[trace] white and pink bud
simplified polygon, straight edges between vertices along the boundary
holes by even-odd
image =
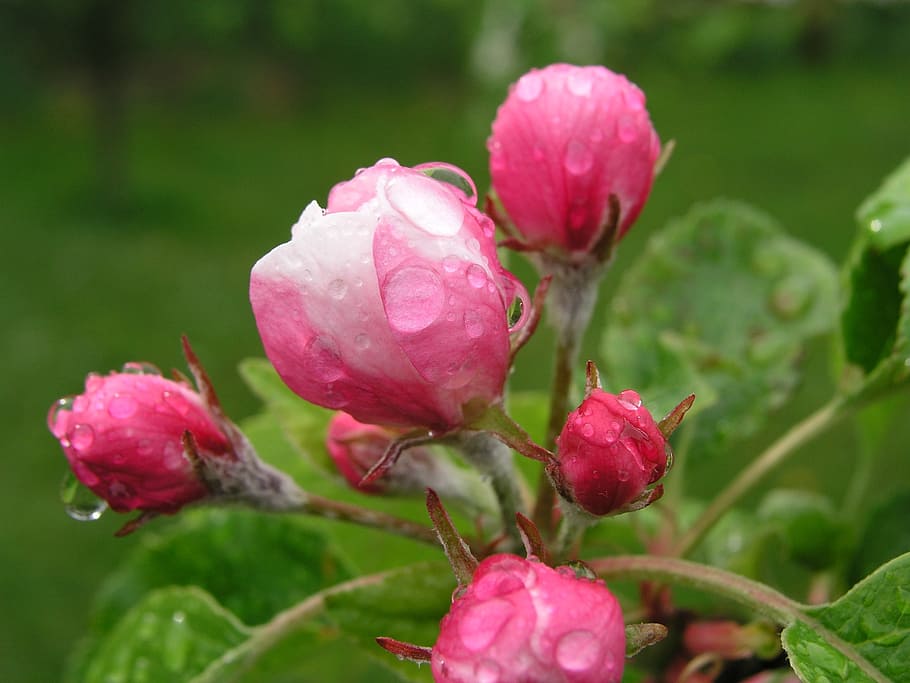
[[[643,208],[651,188],[661,145],[647,113],[644,93],[624,76],[600,66],[579,66],[556,64],[529,71],[510,87],[508,98],[499,108],[488,143],[492,186],[525,249],[548,252],[570,262],[586,258],[597,246],[607,228],[616,230],[611,239],[618,240],[629,230]],[[619,216],[611,216],[611,196],[615,199]]]
[[[602,581],[580,578],[569,568],[554,569],[533,558],[525,559],[512,555],[495,555],[480,562],[471,582],[455,600],[449,612],[441,621],[439,638],[432,649],[431,660],[434,681],[450,683],[472,683],[478,681],[556,681],[568,683],[617,683],[622,679],[626,642],[622,613],[618,602]]]
[[[620,511],[641,497],[649,486],[659,480],[666,472],[669,452],[665,437],[635,391],[627,390],[615,395],[594,387],[577,409],[570,413],[563,429],[557,440],[557,462],[551,473],[558,490],[568,499],[590,514],[600,516]]]
[[[79,481],[118,512],[137,510],[160,513],[174,513],[184,506],[208,496],[208,488],[185,453],[184,439],[187,431],[192,437],[198,457],[207,460],[231,460],[235,458],[230,441],[198,393],[186,385],[157,375],[120,372],[107,375],[90,374],[85,381],[85,393],[56,402],[48,414],[48,427],[60,443],[73,472]]]
[[[449,430],[460,426],[501,397],[510,359],[511,329],[507,311],[516,297],[527,303],[526,290],[498,261],[492,221],[475,208],[474,186],[464,173],[443,163],[408,168],[386,159],[332,188],[325,211],[313,201],[292,228],[292,238],[259,260],[252,270],[250,292],[252,307],[266,353],[286,384],[305,400],[330,408],[341,409],[363,422],[409,428]],[[433,178],[445,176],[461,179],[460,186]]]

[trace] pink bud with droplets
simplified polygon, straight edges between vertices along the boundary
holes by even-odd
[[[525,249],[551,252],[563,259],[581,260],[597,247],[611,217],[611,195],[617,199],[619,212],[614,239],[618,240],[629,230],[643,208],[651,188],[661,145],[647,113],[644,93],[624,76],[600,66],[579,66],[556,64],[529,71],[510,87],[509,95],[499,109],[488,141],[492,185]]]
[[[563,495],[589,513],[597,516],[619,511],[640,497],[646,489],[665,474],[668,461],[668,449],[665,437],[635,391],[627,390],[615,395],[594,387],[577,409],[569,414],[563,430],[557,439],[557,466],[552,475],[558,488]]]
[[[387,158],[332,188],[325,211],[312,201],[292,229],[292,239],[261,258],[251,270],[250,299],[265,351],[285,383],[298,395],[318,405],[343,410],[362,422],[412,428],[447,430],[458,427],[501,396],[510,360],[511,337],[527,319],[526,313],[510,327],[508,310],[516,297],[527,305],[527,292],[498,262],[492,221],[475,208],[476,193],[469,177],[457,168],[441,163],[406,168]]]
[[[48,427],[60,443],[73,472],[79,481],[118,512],[137,510],[169,514],[208,495],[208,490],[184,451],[184,435],[187,431],[192,435],[199,458],[233,459],[232,447],[228,438],[219,427],[198,393],[184,384],[153,374],[124,372],[105,375],[89,374],[83,394],[55,402],[48,415]]]
[[[431,662],[434,681],[449,683],[563,682],[568,683],[617,683],[622,679],[626,643],[623,619],[619,603],[602,581],[578,577],[572,570],[565,568],[553,569],[534,558],[525,559],[511,555],[495,555],[484,560],[476,569],[472,582],[454,602],[449,612],[441,621],[439,636],[432,650]]]

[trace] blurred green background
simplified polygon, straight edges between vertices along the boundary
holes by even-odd
[[[1,0],[0,10],[0,235],[3,330],[0,432],[5,435],[0,502],[0,605],[0,681],[56,681],[66,654],[85,627],[91,597],[105,573],[137,540],[110,537],[121,521],[109,515],[93,525],[68,520],[57,498],[65,463],[43,420],[55,398],[80,391],[86,372],[114,369],[133,359],[180,368],[179,334],[188,333],[235,418],[253,414],[258,406],[234,370],[240,358],[262,354],[246,295],[249,268],[263,253],[288,238],[290,226],[310,199],[323,202],[331,185],[387,155],[407,165],[442,159],[467,169],[482,190],[488,185],[484,139],[507,84],[529,68],[555,61],[604,64],[627,75],[647,92],[650,114],[663,140],[677,139],[677,149],[634,232],[624,241],[607,289],[633,260],[650,233],[698,200],[721,196],[743,199],[769,211],[791,231],[841,262],[851,241],[855,206],[910,152],[910,8],[905,3],[820,0],[753,2],[542,0],[385,0],[267,0]],[[814,443],[780,478],[788,483],[832,487],[835,498],[843,493],[850,460],[850,429]],[[806,382],[778,422],[749,444],[759,445],[822,402],[830,391],[829,348],[823,341],[812,347]],[[549,379],[548,329],[521,356],[514,386],[543,389]],[[735,457],[700,474],[698,491],[709,495],[743,460]],[[533,272],[514,257],[515,270],[532,286]],[[889,442],[901,457],[908,434],[896,434]],[[585,349],[594,355],[598,336],[592,328]],[[828,478],[820,480],[813,462],[823,461]]]

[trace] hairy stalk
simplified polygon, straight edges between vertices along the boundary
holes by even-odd
[[[671,554],[678,557],[684,557],[692,551],[727,510],[735,504],[770,472],[782,463],[802,445],[826,430],[833,424],[850,412],[841,398],[837,397],[787,431],[739,474],[710,504],[674,547]]]
[[[516,513],[525,511],[525,504],[519,484],[521,477],[515,468],[511,449],[489,433],[483,432],[467,432],[455,437],[454,442],[467,462],[473,466],[483,475],[489,478],[499,505],[504,532],[511,540],[512,546],[521,547],[521,540],[516,520]]]
[[[554,274],[549,290],[548,319],[556,332],[555,362],[551,387],[547,432],[544,447],[555,451],[555,440],[561,430],[569,410],[569,402],[572,386],[573,369],[577,363],[579,350],[584,333],[588,326],[597,297],[599,281],[604,265],[572,266],[545,262],[543,271]],[[533,518],[545,536],[552,536],[552,511],[555,500],[555,491],[545,471],[541,471]]]
[[[627,579],[639,581],[654,581],[665,584],[689,587],[722,596],[747,607],[781,625],[792,623],[797,618],[807,620],[800,610],[800,604],[768,586],[718,568],[675,558],[646,555],[618,556],[584,561],[599,577],[607,579]]]

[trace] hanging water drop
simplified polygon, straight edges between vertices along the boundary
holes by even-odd
[[[127,362],[122,367],[121,372],[125,374],[148,375],[154,375],[161,376],[162,373],[158,367],[150,363],[144,362]]]
[[[78,521],[94,521],[100,518],[108,506],[106,502],[99,498],[77,479],[73,473],[69,471],[64,476],[60,488],[60,498],[64,505],[67,515]]]

